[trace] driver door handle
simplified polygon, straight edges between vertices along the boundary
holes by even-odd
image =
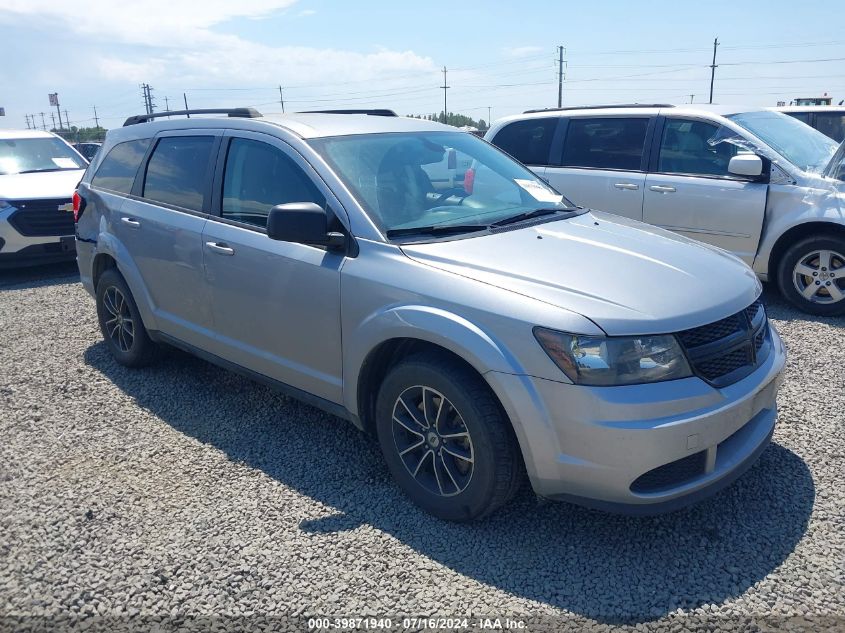
[[[137,229],[141,227],[141,225],[139,221],[133,218],[129,217],[122,217],[121,220],[122,222],[132,228]]]
[[[614,187],[621,190],[639,190],[639,185],[634,183],[614,183]]]
[[[206,246],[212,251],[218,254],[230,256],[234,255],[235,252],[234,249],[228,246],[224,243],[210,242],[206,242]]]
[[[655,192],[666,193],[675,192],[677,188],[670,186],[657,185],[653,185],[649,187],[650,190]]]

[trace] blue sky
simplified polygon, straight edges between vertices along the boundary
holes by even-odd
[[[340,107],[390,107],[403,114],[432,113],[443,108],[442,66],[448,67],[448,109],[486,120],[490,111],[494,118],[531,108],[557,105],[557,45],[566,46],[565,104],[643,102],[707,102],[713,37],[720,39],[714,102],[760,105],[828,92],[837,102],[845,98],[845,32],[841,2],[612,2],[592,3],[536,2],[408,2],[313,0],[142,0],[126,3],[97,0],[0,0],[0,26],[4,33],[4,61],[0,69],[0,105],[7,109],[1,127],[25,127],[25,115],[43,113],[51,124],[47,93],[56,91],[73,124],[92,125],[94,104],[105,126],[118,126],[124,117],[144,110],[139,83],[151,83],[158,107],[180,105],[184,91],[192,107],[252,105],[266,112],[280,112],[278,86],[282,84],[288,110]]]

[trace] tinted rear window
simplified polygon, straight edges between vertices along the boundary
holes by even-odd
[[[549,165],[549,154],[553,136],[558,122],[558,118],[544,118],[518,121],[507,125],[498,132],[492,140],[492,143],[521,162],[528,165]]]
[[[150,143],[150,139],[140,139],[117,144],[111,149],[100,165],[92,180],[92,185],[126,194],[130,193],[138,169]]]
[[[647,128],[649,120],[645,118],[617,118],[604,117],[600,118],[570,118],[561,164],[565,166],[631,170],[640,170]]]
[[[148,199],[198,211],[202,211],[205,185],[205,178],[214,140],[212,136],[188,136],[186,137],[165,137],[159,141],[149,161],[146,174],[143,196]]]

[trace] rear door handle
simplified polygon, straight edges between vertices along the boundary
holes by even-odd
[[[141,227],[140,222],[130,217],[122,217],[121,222],[133,228],[137,229]]]
[[[228,246],[224,243],[210,242],[206,242],[206,246],[212,251],[219,254],[231,256],[234,255],[234,249]]]
[[[651,191],[663,193],[675,192],[677,188],[670,186],[655,185],[648,187]]]
[[[614,183],[614,187],[621,190],[639,190],[639,185],[634,183]]]

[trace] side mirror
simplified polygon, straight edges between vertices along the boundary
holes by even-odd
[[[267,221],[267,234],[270,239],[295,243],[324,246],[331,248],[337,248],[346,245],[346,238],[342,233],[328,232],[328,219],[326,210],[312,202],[293,203],[276,205],[270,210]]]
[[[728,172],[733,175],[755,178],[759,178],[763,173],[764,166],[762,158],[754,154],[738,154],[730,159],[728,167]]]

